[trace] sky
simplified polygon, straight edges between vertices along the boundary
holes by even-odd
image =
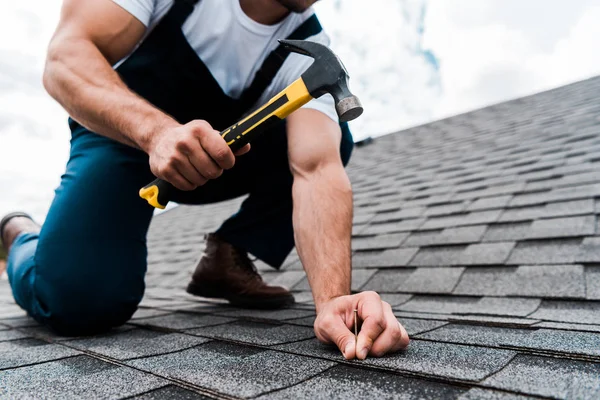
[[[596,0],[368,0],[322,0],[315,5],[321,22],[332,38],[332,47],[344,62],[351,76],[350,84],[365,106],[365,114],[351,125],[356,139],[385,134],[498,102],[530,94],[600,74],[600,3]],[[0,0],[0,183],[3,194],[0,198],[0,214],[23,209],[43,221],[67,161],[69,146],[69,134],[64,111],[45,93],[41,83],[46,47],[58,20],[60,0]]]

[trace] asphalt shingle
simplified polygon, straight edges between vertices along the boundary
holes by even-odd
[[[132,397],[131,399],[140,400],[161,400],[165,399],[174,400],[210,400],[210,398],[180,387],[172,385],[169,385],[162,388],[140,395]]]
[[[353,266],[359,268],[382,267],[399,267],[407,265],[409,262],[417,252],[419,248],[403,248],[397,249],[386,250],[382,252],[358,252],[353,255]]]
[[[313,329],[293,325],[281,324],[272,324],[260,323],[249,321],[238,321],[232,323],[210,327],[195,329],[188,331],[188,333],[210,338],[231,340],[244,343],[266,346],[268,346],[306,339],[314,337],[314,333]]]
[[[575,332],[560,330],[541,329],[537,330],[523,329],[515,329],[451,324],[443,326],[436,330],[421,334],[417,337],[437,341],[498,347],[523,348],[537,350],[546,350],[555,354],[555,352],[563,353],[567,355],[576,354],[594,356],[600,356],[600,335],[596,333],[584,332]]]
[[[85,356],[80,356],[71,358],[0,372],[2,384],[0,390],[0,396],[7,398],[33,398],[56,399],[106,398],[116,399],[139,394],[166,385],[169,381],[126,367],[122,367]]]
[[[70,348],[62,346],[58,344],[50,344],[40,340],[28,338],[30,339],[24,339],[0,342],[0,370],[55,360],[80,354],[79,352]]]
[[[412,340],[409,348],[395,355],[378,358],[368,358],[357,363],[398,371],[403,371],[441,377],[450,378],[462,381],[478,381],[499,370],[503,367],[513,358],[516,353],[508,350],[500,350],[469,346],[429,342],[416,340]],[[335,360],[340,360],[342,356],[340,352],[331,346],[324,345],[314,339],[307,341],[299,342],[277,346],[275,348],[298,354]]]
[[[478,242],[486,230],[487,225],[474,225],[476,226],[448,228],[442,230],[422,231],[414,232],[407,238],[402,246],[409,247],[427,246],[438,245],[463,244]]]
[[[395,289],[401,292],[416,293],[451,293],[453,289],[463,273],[464,268],[452,267],[454,268],[442,267],[421,267],[416,269],[408,278]]]
[[[411,276],[415,269],[393,269],[395,270],[386,269],[384,270],[380,270],[363,286],[362,290],[370,290],[380,292],[394,292]]]
[[[202,338],[175,333],[167,333],[152,331],[141,329],[136,329],[125,332],[74,340],[68,342],[69,345],[78,349],[89,351],[116,359],[123,360],[160,354],[170,352],[178,351],[207,342],[208,340]]]
[[[483,384],[487,386],[529,394],[558,398],[581,399],[597,399],[600,394],[600,364],[525,355],[518,355],[506,368],[486,379]]]
[[[587,266],[586,269],[586,298],[590,300],[600,300],[600,266]]]
[[[127,362],[133,367],[171,378],[183,380],[207,389],[231,396],[250,397],[297,384],[326,370],[336,364],[330,361],[311,359],[289,354],[222,343],[213,342],[177,353],[146,358]]]
[[[531,318],[535,318],[543,320],[562,322],[567,322],[591,324],[600,324],[600,302],[587,302],[565,301],[549,301],[544,301],[536,312],[530,315]]]
[[[532,239],[561,237],[572,237],[592,235],[595,233],[596,225],[596,220],[595,216],[576,216],[572,217],[556,218],[538,220],[534,221],[528,234],[528,238]]]
[[[388,399],[401,398],[406,400],[430,398],[457,399],[463,393],[465,389],[441,383],[432,383],[416,379],[404,377],[400,379],[393,375],[380,372],[360,370],[346,366],[335,366],[322,374],[298,385],[260,397],[258,399],[297,399],[304,398],[328,400],[333,399]]]
[[[514,265],[527,264],[560,264],[577,262],[581,240],[579,239],[564,239],[562,240],[553,240],[533,241],[521,242],[516,245],[506,263]]]
[[[535,311],[539,306],[541,301],[537,299],[511,298],[503,298],[487,297],[479,298],[454,296],[450,297],[424,296],[414,296],[411,300],[396,308],[401,311],[408,311],[428,313],[457,314],[476,314],[506,316],[526,316]],[[534,319],[539,317],[532,316]]]
[[[221,324],[233,321],[234,319],[212,315],[202,315],[187,313],[173,313],[168,315],[153,317],[133,321],[131,322],[137,325],[148,326],[160,328],[164,328],[176,330],[183,330]]]
[[[483,268],[469,268],[463,275],[454,292],[457,294],[468,295],[501,296],[555,297],[576,298],[585,298],[584,268],[580,265],[548,265],[544,266],[497,267]]]

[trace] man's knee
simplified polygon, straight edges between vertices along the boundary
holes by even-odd
[[[91,335],[107,331],[112,328],[124,324],[132,316],[143,296],[143,282],[131,285],[119,285],[109,281],[91,282],[82,288],[81,283],[65,280],[59,284],[54,286],[49,294],[50,300],[46,306],[49,317],[45,321],[48,326],[59,334],[68,336]]]

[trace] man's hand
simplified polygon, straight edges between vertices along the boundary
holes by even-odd
[[[363,292],[358,294],[337,297],[329,301],[318,308],[318,315],[314,324],[314,328],[317,338],[324,343],[333,343],[339,348],[346,359],[352,359],[357,358],[363,360],[369,355],[379,357],[387,353],[394,352],[407,347],[409,343],[409,337],[406,331],[395,317],[389,304],[381,299],[377,292]],[[353,330],[355,309],[358,310],[359,327],[362,323],[356,344]]]
[[[218,132],[212,128],[207,121],[197,120],[184,125],[175,124],[168,128],[162,130],[149,140],[149,145],[147,151],[150,157],[150,168],[154,175],[171,183],[178,189],[188,191],[203,185],[209,180],[217,178],[222,175],[223,170],[233,168],[235,161],[234,154]],[[235,155],[242,155],[250,150],[249,144],[236,152]]]

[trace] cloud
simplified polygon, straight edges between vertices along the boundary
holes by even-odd
[[[356,140],[366,136],[392,132],[400,128],[424,122],[433,118],[433,106],[438,102],[440,95],[439,78],[437,68],[437,60],[434,53],[422,46],[423,20],[426,10],[426,2],[422,0],[405,1],[389,0],[370,0],[368,5],[361,1],[321,1],[316,4],[317,13],[325,29],[332,38],[332,47],[343,61],[349,71],[351,88],[360,98],[365,109],[364,116],[350,124]]]
[[[493,0],[464,2],[458,7],[456,3],[440,0],[431,0],[425,22],[424,43],[434,50],[440,61],[440,71],[443,93],[434,114],[438,117],[464,112],[471,109],[544,90],[586,78],[600,73],[600,53],[597,40],[600,35],[600,7],[594,6],[592,1],[576,0],[568,3],[531,0],[526,2],[511,0]]]

